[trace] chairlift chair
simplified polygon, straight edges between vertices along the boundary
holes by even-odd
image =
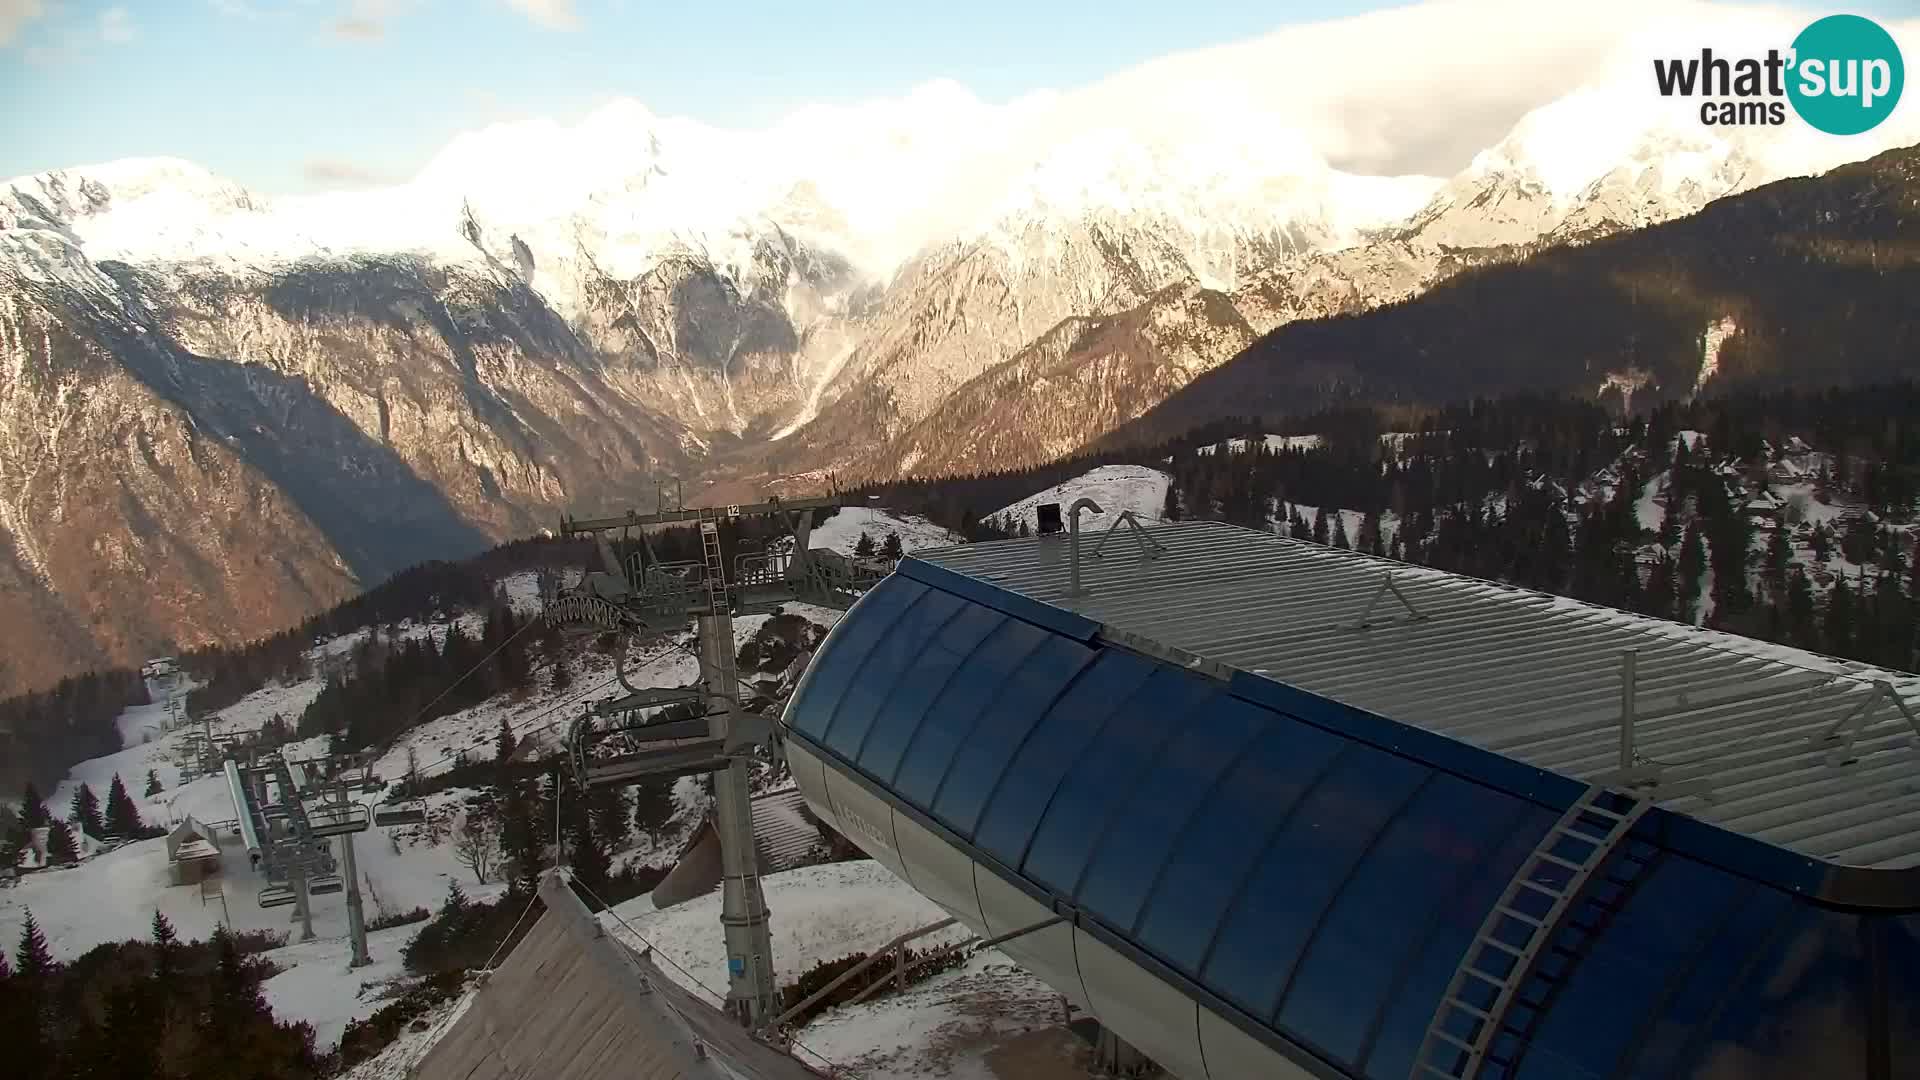
[[[312,836],[324,838],[361,832],[367,830],[369,823],[367,810],[364,805],[349,802],[344,804],[336,803],[320,804],[307,809],[308,828]]]
[[[415,799],[395,802],[382,803],[375,806],[373,811],[375,824],[384,828],[407,825],[424,824],[427,816],[427,808],[424,799]]]
[[[262,889],[258,895],[259,906],[263,908],[270,908],[291,905],[297,902],[297,895],[291,887],[274,885]]]
[[[311,879],[308,884],[308,892],[313,895],[327,895],[343,892],[345,883],[339,874],[324,874]]]

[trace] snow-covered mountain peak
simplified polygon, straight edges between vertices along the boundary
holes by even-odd
[[[1477,155],[1462,175],[1483,176],[1505,173],[1535,180],[1556,199],[1568,200],[1579,196],[1589,185],[1626,161],[1649,163],[1673,153],[1707,153],[1723,157],[1731,143],[1718,132],[1699,123],[1687,104],[1629,92],[1619,86],[1589,86],[1527,113],[1500,142]]]

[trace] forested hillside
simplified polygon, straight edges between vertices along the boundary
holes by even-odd
[[[1692,216],[1577,246],[1554,247],[1521,261],[1489,265],[1459,273],[1416,298],[1367,312],[1285,324],[1127,425],[1096,441],[1102,447],[1151,444],[1224,417],[1262,416],[1270,422],[1340,403],[1437,407],[1463,398],[1532,393],[1589,398],[1611,406],[1691,399],[1694,394],[1864,384],[1914,376],[1920,361],[1920,148],[1909,147],[1812,178],[1789,179],[1712,203]]]

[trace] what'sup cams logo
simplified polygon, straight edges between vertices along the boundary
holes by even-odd
[[[1764,58],[1726,58],[1704,47],[1698,57],[1653,60],[1657,88],[1663,97],[1703,97],[1699,112],[1701,123],[1715,126],[1785,125],[1788,105],[1806,123],[1827,134],[1850,135],[1870,131],[1894,111],[1904,86],[1904,64],[1894,37],[1872,20],[1857,15],[1834,15],[1817,20],[1802,30],[1785,53],[1770,48]]]

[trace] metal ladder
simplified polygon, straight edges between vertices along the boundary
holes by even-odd
[[[719,539],[717,521],[702,519],[699,526],[701,535],[707,585],[711,611],[717,615],[728,608],[728,595],[724,577],[723,555]]]
[[[1652,805],[1651,801],[1596,786],[1590,787],[1544,835],[1487,915],[1457,967],[1414,1060],[1409,1080],[1433,1077],[1460,1080],[1476,1077],[1517,993],[1533,973],[1538,960],[1597,871],[1626,838],[1635,823]],[[1473,1002],[1486,1000],[1491,990],[1491,1000],[1483,1007]]]

